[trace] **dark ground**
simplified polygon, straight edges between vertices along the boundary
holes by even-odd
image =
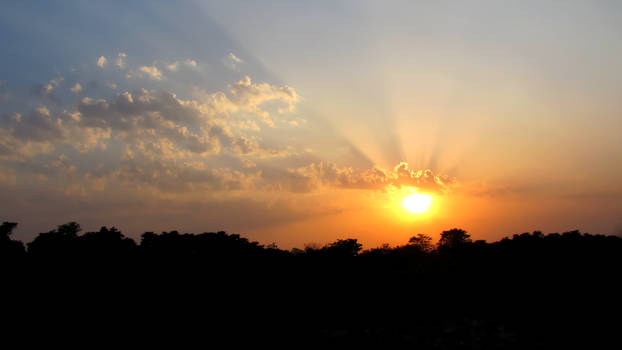
[[[471,242],[467,233],[457,229],[445,231],[438,245],[433,245],[423,235],[400,247],[363,250],[355,239],[336,241],[321,248],[286,251],[270,248],[224,232],[195,235],[172,232],[159,234],[145,233],[139,245],[114,228],[81,234],[77,224],[69,223],[41,235],[26,246],[10,239],[11,223],[4,223],[1,228],[0,259],[2,264],[3,324],[2,338],[15,340],[25,345],[43,342],[49,345],[127,345],[212,346],[224,340],[229,347],[242,344],[298,347],[355,347],[443,349],[545,349],[566,347],[621,348],[621,302],[619,283],[622,258],[621,237],[583,234],[576,231],[559,234],[526,233],[493,243]]]

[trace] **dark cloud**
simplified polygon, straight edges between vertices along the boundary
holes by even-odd
[[[67,137],[66,132],[61,119],[54,117],[46,107],[40,107],[23,116],[19,115],[16,115],[10,120],[13,132],[13,136],[19,139],[35,141],[41,142],[46,141],[56,141],[65,139]]]
[[[53,91],[57,85],[51,83],[46,84],[40,84],[33,86],[31,92],[33,96],[45,102],[51,103],[54,105],[58,106],[62,105],[62,100],[55,95]]]
[[[254,190],[254,182],[261,175],[256,171],[241,171],[229,168],[209,168],[205,163],[197,162],[184,162],[180,164],[172,161],[141,159],[126,159],[117,172],[108,175],[111,180],[118,180],[123,183],[141,186],[147,185],[161,192],[186,192],[194,190],[224,191],[247,190]]]

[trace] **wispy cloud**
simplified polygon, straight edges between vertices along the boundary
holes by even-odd
[[[240,71],[240,65],[244,63],[244,62],[245,61],[238,57],[233,53],[229,53],[227,56],[223,57],[222,62],[225,66],[235,71]]]
[[[126,59],[127,55],[125,53],[121,52],[119,54],[118,52],[117,58],[115,62],[115,64],[118,68],[123,69],[126,67]]]

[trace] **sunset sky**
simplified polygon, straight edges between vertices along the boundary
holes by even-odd
[[[467,230],[474,239],[494,240],[525,231],[561,232],[576,229],[589,233],[622,234],[622,3],[615,1],[191,1],[148,1],[19,1],[4,3],[0,12],[0,220],[19,222],[14,238],[26,241],[67,221],[78,221],[86,231],[113,225],[135,240],[145,231],[208,232],[222,230],[286,249],[354,237],[370,249],[384,243],[403,244],[417,232],[437,237],[442,230],[458,227]],[[429,210],[408,210],[403,200],[413,194],[429,195]]]

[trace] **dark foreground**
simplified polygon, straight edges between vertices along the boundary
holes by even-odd
[[[129,346],[166,345],[176,348],[190,346],[228,348],[241,344],[304,347],[356,347],[442,349],[550,349],[570,346],[588,348],[621,348],[622,303],[619,284],[622,261],[622,241],[619,237],[583,234],[576,231],[560,234],[526,233],[492,243],[471,241],[465,231],[455,229],[443,232],[440,244],[432,245],[428,236],[419,235],[403,246],[362,251],[356,239],[340,240],[323,247],[286,251],[264,246],[224,232],[195,235],[172,232],[159,234],[145,233],[138,245],[113,228],[82,234],[74,222],[40,235],[26,246],[9,238],[14,226],[5,222],[0,229],[4,326],[1,333],[5,343],[12,339],[26,345],[37,342],[69,346]]]

